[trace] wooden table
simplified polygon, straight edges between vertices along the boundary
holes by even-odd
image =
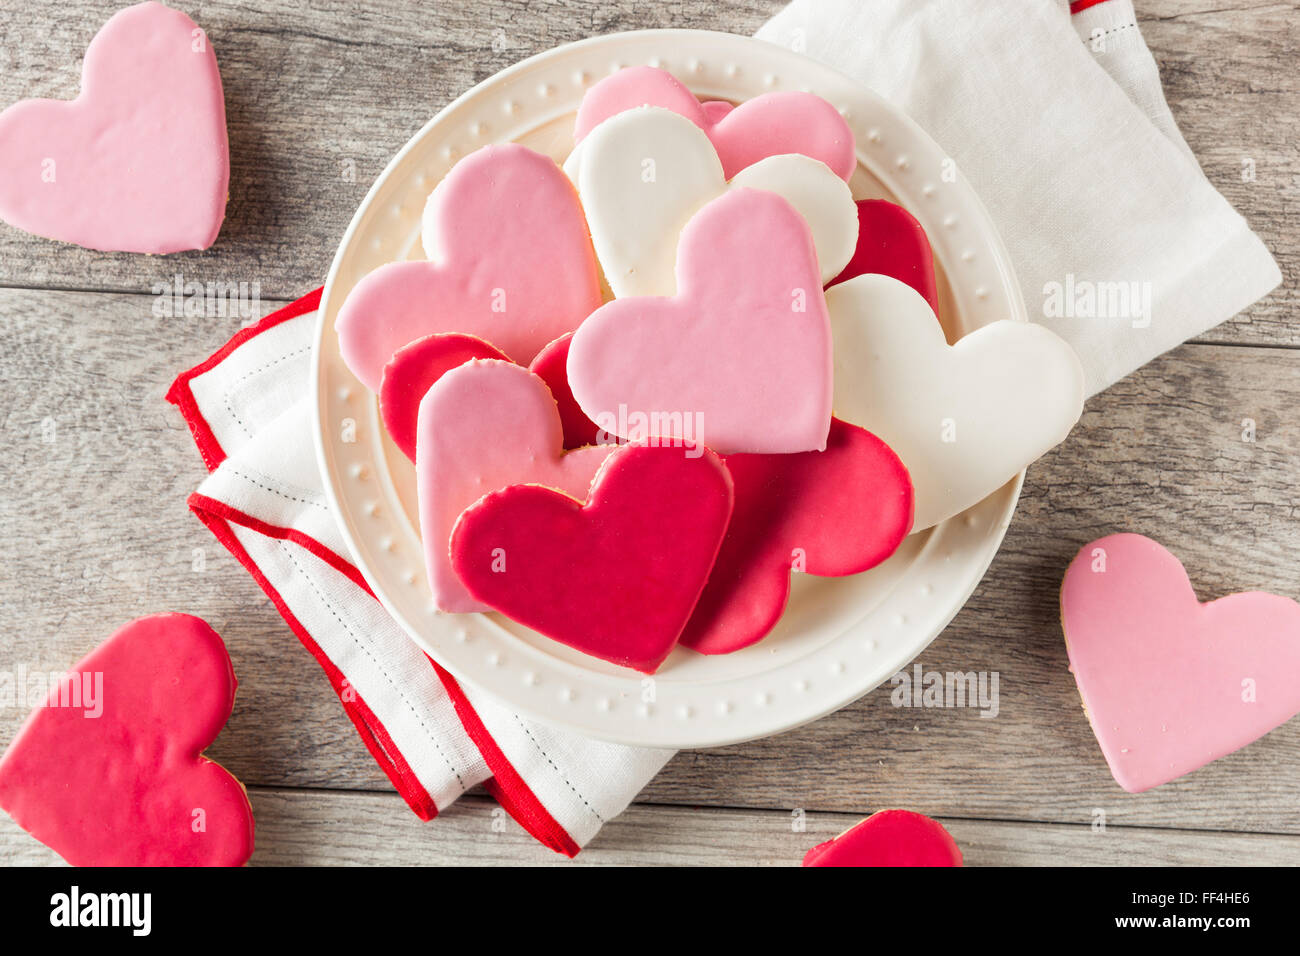
[[[752,33],[783,0],[600,0],[450,0],[429,5],[380,0],[325,0],[307,21],[289,0],[193,0],[180,4],[206,28],[218,52],[226,91],[233,168],[228,219],[214,250],[165,258],[91,253],[0,227],[0,382],[4,389],[0,503],[6,569],[0,587],[0,670],[66,668],[126,619],[171,608],[205,616],[227,639],[241,683],[233,719],[209,753],[248,784],[258,823],[256,863],[562,863],[512,825],[496,833],[490,799],[472,793],[434,823],[419,824],[362,747],[322,675],[251,579],[188,512],[183,501],[205,473],[179,415],[161,398],[172,378],[230,337],[239,319],[155,319],[151,286],[174,278],[259,282],[265,311],[318,286],[353,210],[394,151],[449,99],[518,59],[567,41],[614,30],[674,26]],[[1199,340],[1176,349],[1090,402],[1073,437],[1031,469],[1019,509],[999,556],[967,607],[920,659],[928,670],[999,672],[1001,713],[989,721],[974,710],[895,708],[881,691],[815,724],[774,739],[677,755],[626,814],[608,825],[579,863],[797,863],[805,850],[880,807],[905,806],[943,819],[973,864],[1300,862],[1300,719],[1197,773],[1138,797],[1113,783],[1081,709],[1057,621],[1057,593],[1063,569],[1082,542],[1119,529],[1153,533],[1180,555],[1203,598],[1256,587],[1299,597],[1300,323],[1295,322],[1300,246],[1300,94],[1297,4],[1241,0],[1139,0],[1142,28],[1159,62],[1174,113],[1209,177],[1274,249],[1287,278],[1282,290]],[[118,4],[96,0],[32,4],[0,0],[0,101],[76,94],[84,46]],[[57,859],[6,818],[0,819],[0,861],[37,864]],[[0,709],[0,742],[12,738],[26,709]],[[1241,441],[1245,418],[1256,421],[1257,442]],[[1242,179],[1243,159],[1254,160],[1255,181]],[[193,571],[194,548],[206,554],[205,571]]]

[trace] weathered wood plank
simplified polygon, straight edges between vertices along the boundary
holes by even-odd
[[[538,845],[485,796],[469,794],[434,822],[420,823],[406,813],[394,795],[311,791],[255,790],[250,794],[258,826],[252,865],[387,865],[410,866],[568,865],[677,866],[797,866],[808,849],[857,823],[857,816],[816,812],[803,818],[801,832],[789,812],[636,805],[612,823],[572,862]],[[966,866],[1072,865],[1289,865],[1300,861],[1300,837],[1107,826],[1103,833],[1083,824],[1069,826],[947,819],[942,821],[961,846]],[[0,859],[15,865],[63,865],[57,855],[21,831],[11,820],[0,814]]]
[[[564,42],[620,30],[674,26],[751,33],[784,3],[780,0],[683,0],[656,4],[620,0],[447,0],[432,7],[370,0],[340,0],[316,4],[305,23],[298,5],[281,0],[251,5],[230,0],[207,0],[185,6],[211,35],[223,71],[232,147],[232,181],[228,222],[215,249],[161,259],[92,253],[28,236],[0,225],[0,285],[141,292],[179,272],[202,280],[259,281],[266,296],[293,297],[319,284],[355,207],[395,150],[435,112],[461,92],[513,62]],[[1207,337],[1213,341],[1300,345],[1300,330],[1293,321],[1300,264],[1300,229],[1296,229],[1296,182],[1300,180],[1300,95],[1294,75],[1280,65],[1295,61],[1300,42],[1295,3],[1206,3],[1192,10],[1176,0],[1138,0],[1142,26],[1160,64],[1172,108],[1209,176],[1256,228],[1275,252],[1288,279],[1283,289]],[[37,17],[23,4],[0,4],[0,105],[28,96],[70,97],[78,87],[80,58],[93,32],[119,5],[111,0],[77,0],[44,8]],[[1255,161],[1255,181],[1242,182],[1242,159]]]
[[[1152,532],[1182,556],[1204,598],[1255,586],[1295,595],[1295,558],[1300,532],[1293,495],[1300,473],[1300,351],[1194,345],[1178,349],[1091,402],[1082,423],[1068,442],[1031,470],[1025,496],[1001,555],[968,606],[920,660],[939,671],[998,671],[1001,713],[989,721],[973,710],[897,710],[882,692],[809,727],[766,741],[678,756],[649,788],[645,799],[660,803],[864,813],[877,806],[903,804],[935,815],[1083,823],[1100,807],[1117,823],[1300,833],[1300,723],[1293,722],[1252,746],[1184,780],[1135,798],[1111,782],[1068,675],[1056,608],[1059,579],[1076,548],[1101,534],[1123,529]],[[208,618],[229,641],[242,685],[233,720],[211,752],[250,785],[387,789],[316,668],[251,581],[184,508],[183,499],[205,474],[178,415],[160,399],[172,376],[225,341],[238,321],[154,318],[149,297],[0,290],[0,379],[6,383],[0,466],[0,526],[11,543],[0,593],[0,669],[65,667],[106,635],[110,626],[147,612],[184,609]],[[9,740],[24,714],[0,709],[0,740]],[[1256,420],[1256,443],[1241,442],[1241,420]],[[54,442],[44,443],[41,422],[56,420]],[[206,570],[192,571],[194,548],[203,549]]]

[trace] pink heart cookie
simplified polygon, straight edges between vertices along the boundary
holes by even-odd
[[[1300,605],[1288,598],[1263,592],[1244,592],[1200,604],[1180,560],[1156,542],[1138,534],[1115,534],[1085,545],[1068,567],[1061,589],[1061,615],[1071,666],[1089,719],[1116,781],[1128,792],[1141,792],[1177,778],[1246,745],[1300,713]]]
[[[891,556],[912,529],[913,497],[908,472],[886,443],[862,429],[833,418],[825,451],[783,455],[731,455],[725,459],[735,490],[735,510],[713,571],[680,642],[704,654],[730,653],[759,641],[776,625],[788,600],[792,569],[820,576],[844,576],[868,570]]]
[[[472,598],[451,568],[447,544],[461,512],[488,493],[519,483],[534,483],[556,489],[580,499],[585,498],[594,474],[615,446],[593,446],[563,452],[560,416],[545,383],[529,370],[506,361],[473,361],[446,372],[425,395],[419,407],[416,468],[421,532],[435,604],[444,611],[467,612],[486,610],[486,606]]]
[[[253,851],[253,818],[245,790],[233,776],[201,754],[225,725],[233,705],[237,682],[222,639],[201,619],[184,614],[158,614],[128,623],[72,668],[28,719],[0,761],[0,804],[20,825],[76,866],[243,865]]]
[[[725,466],[711,451],[624,445],[609,456],[597,475],[586,502],[535,484],[518,485],[491,493],[463,513],[451,537],[451,564],[471,595],[526,626],[582,652],[652,674],[671,651],[696,602],[715,559],[732,510],[732,486]]]
[[[841,835],[810,850],[803,860],[803,867],[961,867],[963,858],[959,847],[943,826],[936,821],[921,814],[901,809],[891,809],[877,812]]]
[[[372,391],[379,390],[384,367],[398,349],[432,332],[455,332],[477,335],[517,362],[528,363],[547,343],[572,330],[601,303],[598,269],[586,223],[574,186],[551,159],[517,144],[487,146],[462,159],[432,192],[425,214],[425,245],[431,261],[411,261],[386,264],[363,278],[343,303],[336,321],[342,356],[355,375]]]
[[[681,439],[703,443],[721,454],[798,452],[824,449],[830,423],[832,361],[829,322],[815,251],[807,225],[789,203],[772,193],[740,188],[708,204],[688,222],[678,245],[676,297],[624,298],[603,305],[579,327],[570,344],[568,371],[573,393],[586,416],[611,434],[630,439]]]
[[[579,143],[601,122],[627,110],[647,105],[668,109],[690,119],[710,137],[721,160],[728,180],[745,168],[767,157],[788,154],[802,154],[822,162],[847,182],[856,168],[855,141],[847,122],[831,104],[814,94],[801,92],[778,92],[761,95],[734,108],[717,101],[703,104],[679,81],[665,70],[644,66],[622,69],[589,88],[579,108],[575,128],[575,142]]]
[[[922,296],[938,317],[939,313],[938,296],[932,250],[925,231],[918,221],[903,207],[885,200],[874,199],[857,201],[859,228],[858,242],[852,258],[842,273],[828,285],[834,286],[861,275],[872,273],[890,276],[910,286]]]
[[[206,35],[183,13],[149,1],[117,12],[96,35],[85,52],[81,93],[72,101],[24,100],[0,113],[0,217],[23,231],[99,250],[162,254],[209,247],[217,238],[226,208],[229,164],[223,92],[215,55]]]

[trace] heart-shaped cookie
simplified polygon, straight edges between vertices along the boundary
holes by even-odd
[[[729,653],[760,641],[778,622],[789,596],[791,570],[822,576],[844,576],[868,570],[892,555],[910,531],[912,518],[912,488],[906,469],[885,443],[863,429],[833,418],[825,451],[781,455],[732,455],[724,459],[734,483],[735,508],[715,566],[680,642],[705,654]]]
[[[397,350],[419,338],[440,331],[479,336],[519,363],[528,363],[545,345],[574,328],[601,303],[598,270],[583,212],[572,184],[552,159],[515,144],[487,146],[461,160],[431,193],[425,213],[424,243],[431,260],[390,263],[365,276],[342,303],[336,322],[342,356],[355,375],[374,392],[380,388],[383,369]]]
[[[789,203],[773,193],[742,188],[710,203],[689,222],[678,243],[677,296],[618,299],[599,308],[577,329],[570,345],[568,372],[573,393],[584,413],[608,433],[635,440],[664,438],[701,442],[721,454],[756,452],[785,453],[824,449],[830,422],[831,342],[825,300],[808,226]]]
[[[648,66],[621,69],[591,87],[584,96],[575,123],[575,142],[580,143],[604,121],[625,111],[646,105],[670,110],[686,118],[708,135],[721,159],[727,180],[743,169],[767,157],[788,154],[801,154],[822,162],[846,182],[856,168],[855,139],[844,118],[828,101],[808,92],[777,92],[762,95],[733,108],[702,104],[673,74]]]
[[[80,95],[73,101],[24,100],[0,113],[0,218],[24,231],[98,250],[161,254],[209,247],[217,237],[226,209],[229,163],[223,92],[215,56],[207,37],[186,14],[149,1],[117,12],[98,32],[86,50]]]
[[[703,206],[732,189],[749,188],[769,190],[785,198],[802,216],[810,229],[824,283],[841,273],[852,257],[859,234],[858,216],[849,187],[822,163],[795,153],[769,157],[743,169],[728,183],[716,152],[705,133],[679,114],[653,106],[625,111],[599,126],[565,166],[579,190],[597,255],[609,286],[616,297],[671,295],[676,292],[675,265],[678,240],[686,224]]]
[[[126,624],[63,676],[45,703],[32,713],[0,761],[0,805],[24,828],[75,866],[243,865],[253,850],[253,817],[245,791],[232,775],[200,754],[221,731],[231,712],[237,683],[222,639],[201,619],[184,614],[158,614]]]
[[[621,446],[603,464],[583,505],[578,499],[536,484],[514,486],[489,494],[464,512],[451,536],[451,566],[474,598],[550,638],[590,655],[649,674],[656,670],[674,647],[712,568],[732,510],[732,485],[724,464],[705,448]]]
[[[951,836],[941,824],[921,814],[901,809],[881,810],[832,840],[816,846],[804,856],[803,867],[961,867],[963,862],[961,851]]]
[[[915,531],[924,530],[972,506],[996,490],[1068,435],[1081,413],[1084,396],[1083,370],[1072,348],[1055,334],[1036,324],[1002,320],[980,328],[950,347],[932,309],[912,287],[885,275],[865,275],[827,290],[826,297],[834,331],[835,414],[876,434],[896,452],[910,473],[915,492]]]
[[[939,312],[937,288],[932,249],[925,231],[918,221],[903,207],[885,200],[858,200],[858,236],[855,249],[848,264],[831,284],[836,285],[865,274],[881,274],[893,277],[909,285],[921,295],[937,316]]]
[[[487,609],[471,597],[450,567],[447,542],[461,512],[488,493],[519,483],[534,483],[556,489],[580,499],[585,498],[595,472],[615,446],[591,446],[563,452],[562,428],[557,408],[543,380],[525,368],[506,361],[472,361],[446,372],[425,394],[419,407],[416,468],[421,534],[433,596],[439,609],[461,613]]]
[[[489,343],[473,336],[456,333],[436,333],[418,340],[398,350],[385,368],[379,394],[380,411],[387,430],[399,448],[414,463],[416,456],[418,410],[424,395],[447,371],[476,359],[510,360]],[[529,368],[546,383],[558,409],[564,434],[564,448],[573,449],[598,443],[601,430],[584,415],[574,399],[567,380],[567,359],[571,332],[549,344],[537,354]]]
[[[1199,602],[1181,561],[1157,542],[1138,534],[1115,534],[1086,544],[1069,566],[1061,588],[1061,616],[1071,665],[1084,706],[1115,780],[1133,794],[1170,781],[1246,745],[1300,713],[1300,604],[1289,598],[1264,592],[1238,593],[1206,603]]]

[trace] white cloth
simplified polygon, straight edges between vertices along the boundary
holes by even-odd
[[[907,112],[948,152],[979,194],[1007,245],[1031,318],[1053,329],[1073,345],[1086,369],[1089,395],[1098,392],[1163,352],[1228,319],[1272,290],[1282,279],[1276,263],[1245,221],[1208,182],[1175,126],[1129,0],[1104,0],[1071,17],[1065,4],[1051,0],[795,0],[759,31],[759,38],[797,49],[846,73]],[[1100,317],[1100,298],[1121,282],[1151,294],[1149,314],[1132,307],[1116,318]],[[1062,308],[1052,289],[1076,290],[1079,309]]]
[[[309,368],[316,313],[312,311],[259,330],[210,368],[187,381],[194,406],[185,412],[198,438],[205,424],[215,444],[199,439],[206,458],[220,461],[190,503],[211,527],[214,515],[228,528],[279,601],[346,681],[336,688],[347,705],[359,698],[368,712],[364,720],[381,733],[381,751],[392,744],[419,783],[407,788],[391,769],[390,774],[416,810],[426,795],[440,811],[467,789],[492,777],[494,768],[468,732],[447,690],[424,654],[363,587],[320,555],[326,551],[348,562],[351,558],[324,496],[312,444]],[[673,752],[614,746],[524,719],[471,687],[462,687],[479,720],[524,785],[572,841],[544,836],[528,799],[521,799],[517,781],[504,805],[528,829],[557,849],[574,852],[623,809],[671,756]],[[513,786],[498,773],[494,793]]]

